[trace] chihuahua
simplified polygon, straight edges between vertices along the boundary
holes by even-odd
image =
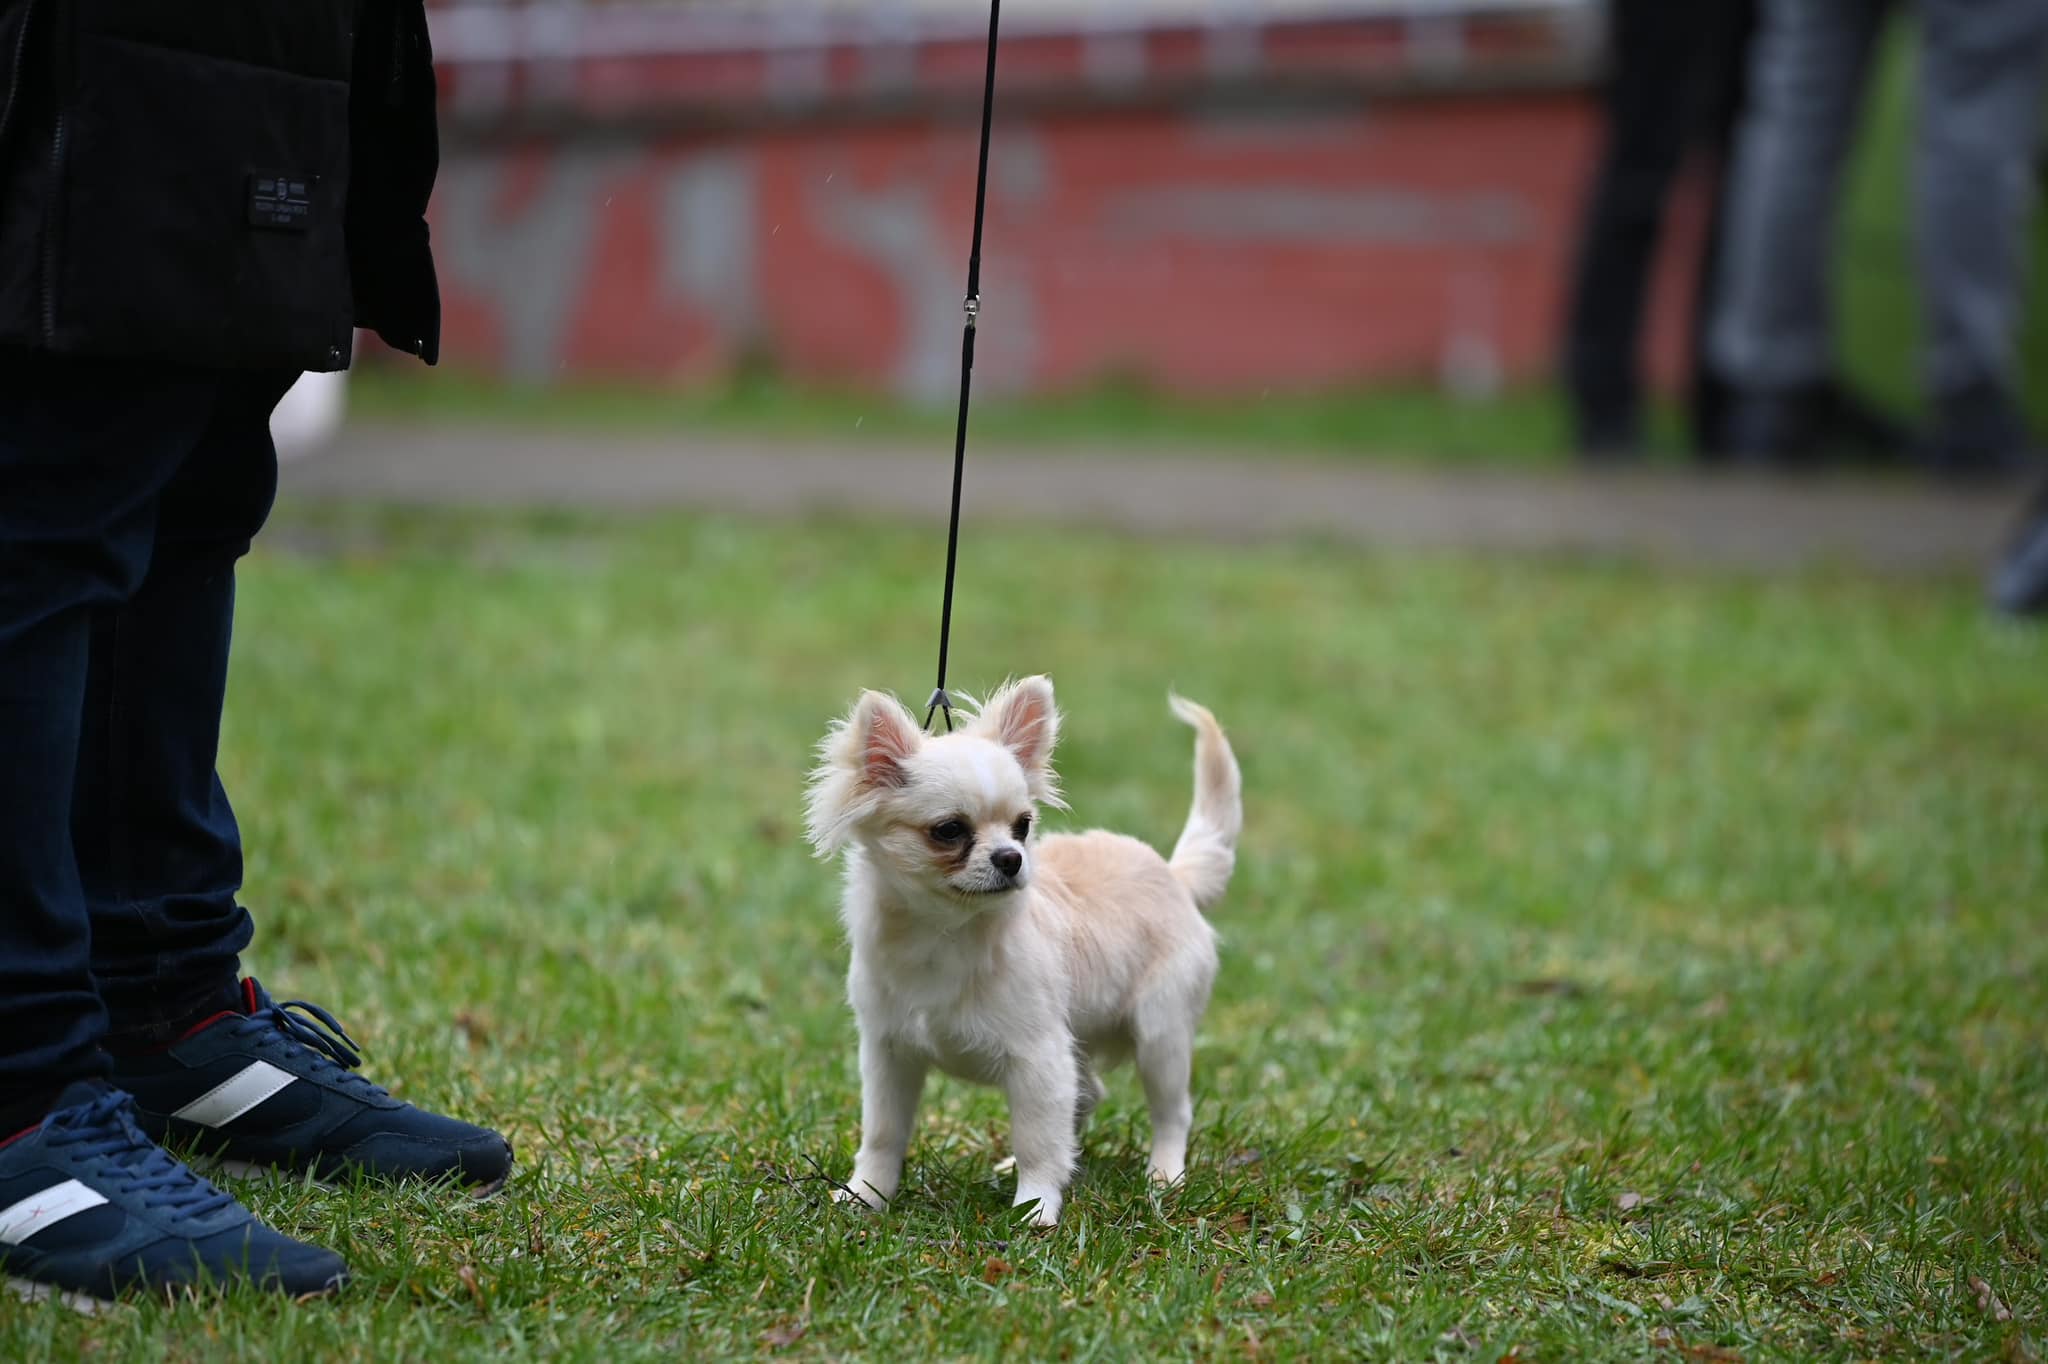
[[[1103,1094],[1100,1072],[1134,1058],[1146,1093],[1152,1132],[1150,1175],[1162,1185],[1181,1181],[1192,1117],[1190,1074],[1193,1041],[1217,971],[1216,938],[1205,916],[1227,890],[1242,822],[1240,771],[1225,734],[1208,710],[1176,696],[1172,712],[1196,730],[1194,807],[1170,859],[1130,837],[1102,831],[1040,837],[1039,807],[1064,808],[1051,761],[1060,723],[1051,682],[1033,676],[1000,689],[960,732],[932,737],[896,699],[869,691],[824,740],[808,794],[808,833],[821,857],[847,851],[843,920],[852,946],[848,993],[858,1021],[863,1133],[851,1179],[835,1196],[884,1209],[898,1189],[915,1113],[929,1069],[1004,1089],[1009,1099],[1018,1207],[1033,1206],[1033,1225],[1056,1225],[1086,1120]]]

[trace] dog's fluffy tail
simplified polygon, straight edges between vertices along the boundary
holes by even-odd
[[[1242,827],[1241,779],[1239,767],[1224,732],[1209,710],[1174,694],[1169,699],[1173,714],[1196,730],[1194,803],[1187,823],[1170,858],[1171,871],[1188,887],[1199,907],[1206,912],[1222,899],[1234,868],[1235,849]]]

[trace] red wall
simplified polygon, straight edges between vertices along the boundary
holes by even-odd
[[[1042,391],[1131,376],[1180,391],[1253,393],[1392,380],[1486,383],[1547,376],[1596,126],[1581,93],[1330,95],[1310,99],[1184,100],[1162,106],[1002,112],[992,172],[979,380],[991,390]],[[660,124],[581,125],[581,132],[452,138],[434,211],[451,363],[541,382],[563,376],[703,379],[760,353],[797,379],[943,399],[954,385],[976,150],[970,121],[924,113],[839,120],[815,116],[716,132],[649,132]],[[1672,373],[1679,307],[1663,306],[1652,340],[1660,376]],[[1666,269],[1664,302],[1683,305],[1679,276]]]

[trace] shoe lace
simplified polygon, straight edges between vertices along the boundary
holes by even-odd
[[[322,1076],[346,1085],[382,1094],[383,1090],[356,1072],[361,1063],[360,1046],[328,1011],[310,1002],[299,1000],[276,1002],[266,1000],[263,1006],[249,1015],[250,1022],[276,1028],[287,1039],[311,1053],[312,1064]]]
[[[82,1156],[106,1161],[117,1173],[110,1182],[118,1193],[142,1195],[145,1208],[164,1209],[189,1217],[201,1217],[233,1205],[233,1198],[202,1178],[140,1131],[133,1121],[133,1099],[123,1091],[111,1091],[93,1102],[52,1114],[44,1127],[51,1147],[78,1147]]]

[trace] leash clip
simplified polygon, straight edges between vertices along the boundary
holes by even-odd
[[[979,294],[970,294],[963,300],[963,310],[965,314],[967,329],[972,330],[977,328],[981,305]]]
[[[943,712],[946,722],[946,727],[949,734],[953,729],[953,708],[948,693],[944,687],[938,687],[932,694],[928,702],[928,709],[925,721],[925,727],[928,731],[936,714]]]

